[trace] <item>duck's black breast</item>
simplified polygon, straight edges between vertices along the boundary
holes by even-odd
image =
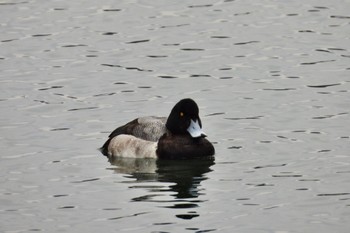
[[[207,139],[203,137],[199,138],[193,138],[189,135],[178,135],[166,133],[159,139],[157,147],[157,151],[156,151],[158,158],[169,159],[184,159],[203,158],[207,158],[211,157],[215,154],[215,150],[213,146]]]

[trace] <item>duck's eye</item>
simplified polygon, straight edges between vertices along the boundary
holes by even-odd
[[[180,112],[180,116],[183,117],[184,115],[184,113],[182,112]]]

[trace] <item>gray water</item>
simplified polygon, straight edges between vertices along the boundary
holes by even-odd
[[[278,233],[307,232],[347,232],[350,227],[350,130],[349,123],[350,95],[350,2],[345,0],[298,1],[254,0],[156,1],[134,0],[70,1],[6,0],[0,2],[0,107],[0,152],[0,232],[9,232],[274,232]],[[191,97],[198,103],[205,132],[216,148],[216,161],[185,161],[123,160],[109,161],[97,151],[113,129],[137,117],[151,115],[167,116],[175,103],[184,97]]]

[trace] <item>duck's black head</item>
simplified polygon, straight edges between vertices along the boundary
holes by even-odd
[[[182,135],[187,134],[194,138],[200,138],[206,136],[202,129],[202,124],[199,115],[199,110],[198,106],[194,100],[188,98],[187,99],[183,99],[178,102],[173,108],[167,120],[166,124],[166,128],[173,134],[178,135]]]

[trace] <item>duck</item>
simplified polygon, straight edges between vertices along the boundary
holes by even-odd
[[[212,158],[215,153],[215,149],[212,143],[207,140],[207,136],[202,129],[202,123],[199,114],[199,109],[197,104],[192,98],[185,98],[176,103],[172,109],[168,117],[147,116],[137,118],[117,128],[111,133],[106,141],[100,149],[102,154],[110,158],[122,157],[139,158],[170,159],[183,159],[206,158]]]

